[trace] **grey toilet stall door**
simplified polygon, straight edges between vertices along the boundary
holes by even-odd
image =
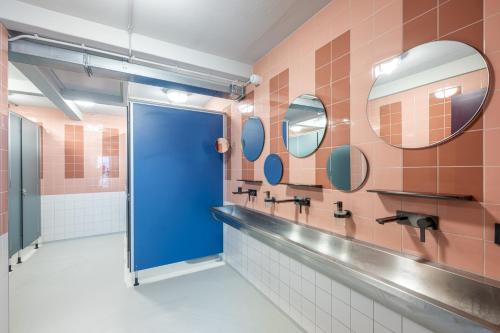
[[[38,125],[15,114],[10,114],[9,148],[9,255],[11,256],[16,252],[32,243],[41,236],[41,208],[40,185],[40,129]]]

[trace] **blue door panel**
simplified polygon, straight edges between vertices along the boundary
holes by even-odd
[[[132,223],[133,265],[134,271],[216,254],[222,252],[222,225],[213,221],[209,207],[223,205],[223,156],[215,151],[214,144],[216,139],[223,136],[223,115],[134,103],[132,109],[132,165],[132,191],[133,219]]]

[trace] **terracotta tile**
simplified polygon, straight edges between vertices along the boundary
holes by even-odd
[[[343,121],[347,120],[345,119],[350,119],[350,104],[348,100],[342,102],[336,103],[332,105],[332,110],[333,112],[332,117],[330,120],[334,122],[332,123],[337,123]]]
[[[328,178],[327,171],[326,169],[315,169],[315,174],[316,184],[321,185],[323,185],[323,188],[327,189],[331,189],[332,187],[330,182]]]
[[[316,89],[323,87],[329,84],[330,83],[331,71],[331,64],[327,64],[320,68],[315,71],[315,83]]]
[[[368,242],[373,242],[373,229],[374,225],[371,219],[355,215],[349,220],[351,221],[346,222],[346,235],[349,237]]]
[[[446,35],[442,36],[441,39],[460,41],[470,45],[483,52],[483,22],[481,21],[477,23]]]
[[[316,69],[321,67],[331,62],[331,42],[330,42],[315,51],[315,67]]]
[[[397,26],[401,25],[402,1],[393,1],[392,3],[382,9],[374,15],[373,20],[373,31],[374,35],[380,35],[392,29]]]
[[[336,103],[350,98],[350,82],[349,78],[345,78],[340,80],[333,83],[332,84],[332,103]]]
[[[438,147],[439,153],[439,166],[483,166],[483,131],[474,131],[472,132],[466,132],[443,144]]]
[[[403,150],[403,163],[405,167],[412,167],[433,166],[437,166],[437,150],[436,146],[431,148],[419,149],[409,150],[407,149]]]
[[[429,142],[432,144],[443,140],[445,137],[444,129],[438,129],[434,130],[431,130],[429,133]]]
[[[484,113],[484,125],[485,129],[500,128],[500,112],[496,111],[500,109],[500,93],[496,92],[491,94],[491,97]]]
[[[347,31],[332,41],[332,60],[334,60],[344,55],[350,51],[350,31]]]
[[[402,200],[402,210],[405,211],[425,214],[434,215],[438,215],[438,204],[437,200],[426,199],[414,198],[406,198]]]
[[[484,251],[483,246],[483,241],[478,239],[473,239],[451,234],[441,233],[439,237],[439,262],[446,265],[463,270],[477,274],[483,274]]]
[[[426,42],[432,41],[437,39],[437,10],[435,9],[409,22],[404,24],[403,29],[403,49],[406,50]]]
[[[377,142],[373,144],[374,157],[373,160],[373,166],[378,168],[393,167],[402,167],[402,155],[404,151],[398,148],[393,147],[383,142]]]
[[[500,12],[500,2],[497,0],[484,0],[484,5],[485,9],[484,12],[486,16],[487,17],[492,16]]]
[[[400,147],[402,144],[402,136],[399,134],[393,134],[392,131],[392,126],[391,128],[391,132],[390,143],[395,146]]]
[[[406,22],[436,7],[437,7],[437,0],[421,0],[417,1],[411,0],[403,0],[403,22]]]
[[[484,211],[485,227],[484,240],[494,242],[495,226],[496,223],[500,223],[500,205],[488,204],[484,204]]]
[[[485,195],[484,202],[494,204],[500,204],[500,187],[497,185],[500,184],[500,167],[485,167]]]
[[[440,193],[463,194],[472,195],[476,201],[482,202],[483,198],[483,167],[439,167],[439,187],[438,189]]]
[[[444,119],[444,113],[443,115],[436,117],[429,118],[429,130],[442,129],[446,126],[443,125],[445,124]]]
[[[316,168],[325,168],[325,170],[327,166],[327,162],[330,156],[332,149],[330,148],[319,148],[316,153]]]
[[[350,68],[350,56],[351,55],[347,54],[337,59],[332,62],[331,71],[331,81],[333,82],[343,78],[349,76]]]
[[[373,21],[371,18],[364,21],[357,25],[353,26],[350,33],[351,35],[351,52],[368,43],[372,40],[373,36]]]
[[[451,0],[439,6],[439,32],[441,37],[459,29],[477,22],[483,19],[483,0],[469,0],[465,1],[461,0]]]
[[[373,14],[373,0],[351,0],[351,20],[353,25],[355,25],[362,21],[366,19]]]
[[[332,129],[332,146],[335,147],[337,146],[350,144],[350,126],[347,124],[339,124],[333,128]]]
[[[404,191],[429,192],[433,193],[437,191],[437,168],[430,167],[420,168],[403,168],[403,187]]]
[[[500,280],[500,265],[497,264],[500,262],[500,245],[486,241],[485,246],[485,275],[490,278]]]
[[[461,203],[441,201],[438,204],[439,228],[442,232],[466,236],[479,239],[483,239],[483,232],[484,224],[483,220],[484,210],[481,204],[477,202],[459,202]]]
[[[283,71],[279,74],[279,81],[278,79],[279,84],[278,88],[280,89],[286,86],[288,86],[289,82],[289,70],[287,69]]]
[[[434,261],[438,261],[438,240],[439,234],[434,231],[428,231],[426,235],[426,242],[420,242],[419,237],[419,231],[415,228],[411,227],[403,226],[402,231],[402,252],[408,254],[420,257],[429,260]]]
[[[280,88],[278,91],[278,95],[280,105],[284,104],[288,105],[289,101],[289,93],[288,88],[286,85],[284,88]]]
[[[323,103],[325,106],[331,105],[331,86],[329,85],[327,85],[316,89],[316,95]]]

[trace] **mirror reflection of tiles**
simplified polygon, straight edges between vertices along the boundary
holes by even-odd
[[[0,5],[0,252],[0,333],[47,332],[103,332],[162,331],[189,332],[438,333],[500,333],[500,154],[495,144],[500,138],[500,120],[494,78],[500,63],[500,5],[492,0],[388,1],[329,0],[207,3],[203,1],[150,3],[137,1],[103,3],[98,1],[8,0]]]

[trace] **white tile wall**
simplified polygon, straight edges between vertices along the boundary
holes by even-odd
[[[432,332],[352,289],[315,271],[291,258],[231,227],[224,225],[224,252],[226,262],[233,267],[289,316],[308,333],[432,333]]]
[[[65,194],[63,195],[50,195],[42,196],[41,200],[42,204],[42,241],[50,241],[82,237],[112,233],[126,231],[126,192],[100,192],[98,193]]]
[[[8,238],[7,234],[5,234],[0,236],[0,332],[8,332],[8,283],[9,279],[8,266]]]

